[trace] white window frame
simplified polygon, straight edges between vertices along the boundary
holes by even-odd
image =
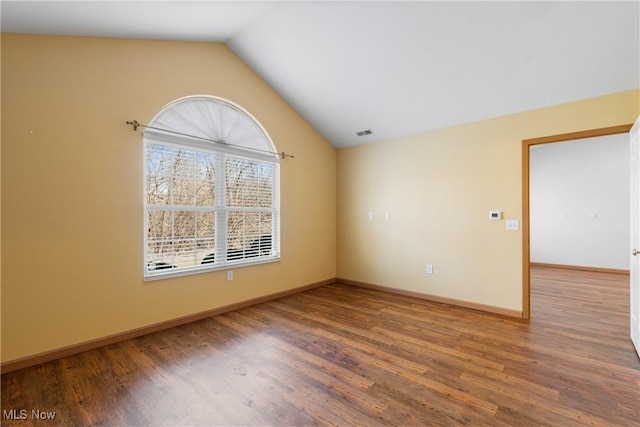
[[[240,106],[222,98],[206,96],[197,96],[205,102],[220,102],[239,111],[265,135],[265,151],[242,146],[242,140],[227,144],[208,141],[197,135],[193,137],[152,130],[153,120],[144,133],[144,192],[143,196],[144,212],[144,263],[143,268],[145,281],[248,266],[279,261],[280,257],[280,206],[279,157],[267,133],[257,120]],[[147,198],[147,153],[150,148],[157,146],[183,150],[187,153],[209,153],[215,155],[215,206],[205,207],[196,206],[160,205],[149,204]],[[214,262],[167,268],[153,269],[155,263],[149,253],[149,213],[154,210],[173,211],[206,211],[213,212],[215,217],[215,247],[213,253]],[[271,172],[269,176],[270,188],[270,206],[259,207],[231,206],[227,200],[226,184],[227,180],[226,163],[229,159],[245,161]],[[227,226],[229,215],[235,213],[264,214],[270,217],[270,239],[265,238],[262,233],[248,235],[245,229],[240,234],[245,242],[244,251],[241,258],[227,257],[231,250],[238,257],[238,249],[228,248]],[[263,251],[247,250],[247,242],[252,248],[259,243]],[[161,112],[171,107],[176,102],[197,97],[185,97],[167,105]],[[172,242],[181,240],[173,235]],[[180,129],[180,133],[187,134],[184,129]]]

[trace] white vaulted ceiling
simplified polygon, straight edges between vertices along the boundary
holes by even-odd
[[[1,1],[1,29],[8,32],[224,42],[336,147],[345,147],[563,103],[627,90],[640,88],[640,1],[574,2],[349,1],[273,1],[269,2],[159,1],[117,2]],[[373,133],[359,138],[356,132],[370,128]]]

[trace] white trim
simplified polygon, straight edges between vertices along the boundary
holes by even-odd
[[[158,280],[204,273],[208,272],[221,271],[241,268],[270,263],[280,262],[280,255],[276,257],[264,258],[257,259],[253,261],[247,262],[232,261],[220,266],[207,265],[199,267],[195,267],[187,270],[170,269],[172,270],[158,270],[148,273],[143,279],[145,282]]]

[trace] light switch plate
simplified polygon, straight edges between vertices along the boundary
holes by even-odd
[[[519,221],[517,220],[507,220],[506,223],[506,230],[513,231],[518,231],[519,229]]]

